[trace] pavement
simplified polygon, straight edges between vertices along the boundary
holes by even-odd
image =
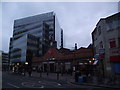
[[[39,87],[39,89],[42,88],[71,88],[73,90],[74,88],[78,88],[82,89],[83,88],[87,90],[91,88],[92,90],[96,88],[101,88],[99,87],[90,86],[84,85],[77,85],[66,82],[68,81],[64,81],[53,79],[55,80],[45,77],[47,78],[43,78],[35,76],[35,73],[33,72],[31,77],[28,77],[30,76],[26,73],[25,77],[24,75],[21,75],[14,73],[3,72],[2,75],[3,75],[2,78],[2,86],[3,90],[9,89],[13,90],[14,88],[17,89],[17,88],[24,89],[24,88],[26,89],[28,88],[33,89],[33,88],[38,90]],[[48,75],[52,76],[54,74],[49,75],[51,74]],[[36,73],[36,75],[40,75],[38,74]],[[46,76],[45,72],[43,75],[45,74]]]
[[[2,86],[2,71],[0,69],[0,90],[1,90]]]
[[[75,82],[74,75],[70,76],[72,75],[67,74],[63,74],[63,77],[60,73],[59,76],[59,80],[62,81],[67,81],[69,83],[79,85],[86,85],[90,86],[103,87],[107,88],[120,89],[120,85],[119,84],[111,83],[113,82],[106,83],[106,80],[99,82],[97,81],[97,77],[92,77],[92,80],[89,80],[86,82],[79,83],[81,82]],[[42,73],[42,78],[47,78],[57,80],[57,74],[55,73],[50,73],[47,75],[46,73]],[[40,73],[34,72],[32,72],[32,76],[36,77],[40,77]]]
[[[62,82],[67,81],[69,83],[76,85],[85,85],[86,87],[86,85],[90,86],[99,87],[107,88],[116,89],[120,89],[120,85],[112,83],[105,83],[105,79],[103,83],[103,81],[99,82],[97,81],[97,77],[92,77],[92,79],[91,80],[87,80],[87,82],[75,82],[74,75],[64,74],[63,75],[59,74],[59,78],[58,78],[56,73],[48,73],[48,76],[47,73],[42,73],[41,77],[40,74],[40,73],[33,71],[32,73],[32,77],[39,77],[45,79],[55,80],[62,81]],[[27,74],[26,72],[26,76],[30,76]]]

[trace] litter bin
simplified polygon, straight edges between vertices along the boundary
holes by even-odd
[[[77,70],[75,73],[75,82],[78,82],[79,72]]]
[[[83,82],[86,82],[87,81],[87,77],[85,76],[83,76]]]
[[[87,82],[86,81],[86,77],[84,76],[79,76],[78,78],[78,82],[81,83]]]
[[[78,82],[81,83],[83,83],[84,82],[83,77],[84,76],[79,76],[78,78]]]

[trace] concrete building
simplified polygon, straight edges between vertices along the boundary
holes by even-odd
[[[47,12],[49,13],[45,13],[38,15],[32,16],[20,19],[15,20],[14,23],[13,37],[10,40],[10,48],[9,46],[10,59],[11,63],[19,63],[19,62],[24,64],[26,62],[30,62],[32,57],[39,56],[40,56],[44,55],[49,48],[51,44],[51,40],[53,45],[53,46],[57,48],[60,48],[61,44],[61,29],[56,16],[54,12]]]
[[[100,67],[99,66],[100,72],[103,76],[104,77],[114,77],[112,76],[118,77],[120,74],[120,12],[118,13],[117,13],[108,17],[104,18],[102,18],[100,19],[92,33],[92,38],[94,50],[95,57],[100,56],[96,59],[99,59],[99,63]]]

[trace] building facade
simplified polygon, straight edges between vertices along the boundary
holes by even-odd
[[[14,23],[13,37],[10,40],[10,48],[9,46],[10,59],[11,63],[15,63],[22,62],[22,63],[29,62],[31,61],[30,56],[36,57],[34,56],[40,56],[44,55],[49,48],[51,43],[50,42],[50,41],[54,41],[54,47],[59,48],[60,48],[61,44],[61,29],[58,22],[57,18],[54,12],[47,12],[49,13],[45,13],[38,15],[32,16],[20,19],[15,20]]]
[[[1,52],[2,60],[2,70],[5,71],[9,70],[9,57],[8,59],[9,55],[9,54],[2,51],[0,51]]]
[[[92,33],[92,39],[94,48],[94,52],[95,56],[99,56],[100,57],[96,59],[99,59],[100,67],[100,72],[103,76],[104,77],[111,77],[115,76],[115,77],[120,75],[120,13],[117,13],[113,15],[106,18],[104,18],[100,19],[95,28],[93,32]]]
[[[45,72],[57,72],[59,71],[61,73],[68,73],[72,72],[76,70],[80,70],[82,71],[80,72],[85,74],[85,71],[88,70],[87,66],[89,65],[93,65],[93,54],[92,49],[88,48],[81,48],[74,50],[71,51],[71,50],[64,48],[59,49],[55,48],[50,48],[46,53],[44,56],[40,57],[35,57],[32,59],[33,65],[32,63],[33,67],[38,67],[36,68],[42,67],[44,73]]]

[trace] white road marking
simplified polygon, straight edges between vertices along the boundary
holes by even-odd
[[[60,85],[62,84],[58,83],[59,86],[62,86]]]
[[[53,84],[53,83],[58,85],[59,86],[63,86],[59,83],[50,81],[47,81],[43,82],[45,81],[41,82],[43,81],[38,81],[38,83],[47,84],[45,82],[49,83],[48,82],[50,83],[48,84]]]
[[[41,88],[44,88],[44,86],[41,86]]]
[[[21,88],[17,86],[10,83],[7,83],[7,84],[16,88]]]
[[[35,88],[34,86],[37,85],[35,83],[31,82],[22,82],[22,84],[21,82],[22,86],[33,88]],[[42,85],[39,87],[38,85],[36,88],[44,88],[44,86]]]

